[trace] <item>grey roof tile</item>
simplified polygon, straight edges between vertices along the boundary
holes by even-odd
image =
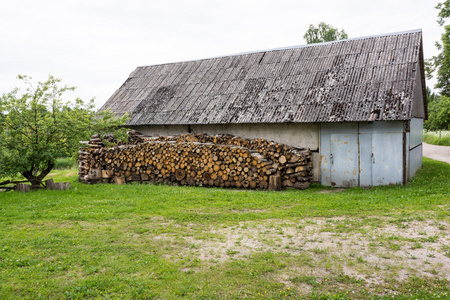
[[[192,61],[151,66],[138,67],[100,110],[108,109],[120,116],[125,112],[132,113],[128,125],[210,124],[241,123],[318,122],[368,121],[372,111],[380,110],[379,120],[406,120],[411,118],[413,104],[417,62],[422,69],[423,63],[419,57],[422,39],[420,30],[407,32],[266,51]]]

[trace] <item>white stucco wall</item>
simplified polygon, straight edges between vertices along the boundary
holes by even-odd
[[[170,136],[184,134],[188,132],[188,125],[169,125],[171,126],[163,125],[155,125],[151,126],[136,126],[130,127],[138,131],[147,136],[153,136],[151,137],[160,136]]]
[[[296,147],[308,147],[313,151],[317,151],[319,147],[319,126],[316,124],[237,124],[215,125],[191,125],[192,132],[199,133],[205,133],[212,135],[226,133],[245,138],[262,138]]]
[[[319,124],[302,124],[298,123],[296,124],[222,124],[200,125],[171,125],[145,126],[133,126],[134,129],[148,136],[168,136],[189,133],[189,127],[192,133],[206,133],[210,135],[223,134],[229,134],[245,138],[262,138],[296,147],[305,147],[310,148],[313,152],[319,149]]]

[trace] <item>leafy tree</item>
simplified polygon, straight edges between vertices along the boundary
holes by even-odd
[[[0,176],[14,176],[20,173],[31,183],[33,189],[40,187],[44,178],[52,169],[58,157],[71,155],[78,149],[79,141],[87,139],[95,132],[102,131],[110,131],[119,132],[120,136],[124,138],[126,129],[120,127],[126,122],[127,116],[116,118],[108,111],[96,114],[93,100],[87,103],[78,98],[72,103],[63,101],[63,95],[69,91],[73,91],[76,87],[60,86],[61,80],[51,76],[44,82],[38,82],[36,86],[32,85],[28,76],[19,76],[18,78],[26,82],[29,87],[21,94],[18,88],[0,97]]]
[[[439,95],[435,94],[437,93],[432,92],[432,91],[427,85],[426,90],[427,103],[429,104],[437,101],[438,99],[439,101]]]
[[[443,26],[444,23],[446,18],[450,17],[450,0],[446,0],[446,1],[442,3],[438,3],[435,8],[440,10],[438,14],[438,19],[437,21],[440,26]]]
[[[438,49],[442,51],[439,55],[433,58],[434,66],[437,71],[437,82],[435,87],[441,90],[442,95],[450,96],[450,24],[444,27],[445,31],[442,37],[442,45],[438,45]]]
[[[307,42],[307,44],[319,43],[333,41],[338,40],[347,39],[348,37],[346,33],[343,29],[340,31],[336,28],[329,25],[322,21],[317,27],[311,24],[303,37]]]
[[[439,52],[437,55],[425,61],[425,67],[426,75],[427,79],[431,79],[436,71],[437,73],[437,82],[435,86],[436,88],[441,89],[442,95],[450,95],[450,29],[450,25],[444,25],[446,18],[450,17],[450,0],[446,0],[445,2],[438,4],[435,8],[439,10],[438,17],[437,21],[439,25],[444,27],[444,33],[442,34],[441,41],[443,43],[436,42],[435,45]]]
[[[424,128],[431,131],[450,130],[450,97],[446,96],[441,96],[441,97],[432,102],[428,106],[428,112],[429,116],[428,120],[424,124]]]
[[[424,124],[424,128],[428,130],[444,130],[449,128],[450,124],[450,70],[450,25],[445,25],[445,19],[450,18],[450,0],[447,0],[438,4],[435,8],[439,10],[437,23],[441,26],[444,26],[444,32],[441,38],[441,43],[436,42],[435,44],[440,53],[425,61],[426,78],[430,80],[435,72],[437,76],[437,81],[435,88],[439,89],[441,94],[440,97],[433,94],[427,89],[428,114],[428,119]]]

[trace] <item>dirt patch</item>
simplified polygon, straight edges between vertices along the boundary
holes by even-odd
[[[287,277],[295,274],[300,271],[305,274],[314,272],[315,276],[325,278],[334,274],[342,274],[363,280],[368,284],[381,284],[385,278],[407,279],[411,276],[436,276],[450,280],[450,240],[448,233],[449,224],[443,222],[425,221],[398,222],[394,220],[377,220],[376,224],[361,226],[357,221],[344,218],[313,218],[294,222],[275,221],[263,223],[257,222],[244,222],[230,228],[209,228],[209,233],[217,238],[200,239],[195,235],[182,237],[190,246],[182,249],[182,256],[189,255],[204,261],[219,262],[245,258],[253,254],[266,252],[283,253],[298,257],[307,263],[292,268],[279,280],[285,282]],[[156,239],[166,239],[163,234]]]
[[[325,194],[334,193],[341,192],[347,190],[344,188],[336,188],[334,189],[327,189],[319,191],[318,193]]]
[[[65,173],[64,177],[69,177],[74,176],[78,174],[77,172],[70,172],[66,174]]]
[[[78,174],[77,172],[69,172],[69,173],[62,175],[65,177],[69,177],[74,176]],[[55,176],[59,174],[56,173],[50,173],[46,176]]]

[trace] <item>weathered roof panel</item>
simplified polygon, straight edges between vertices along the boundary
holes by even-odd
[[[138,67],[104,105],[101,110],[109,109],[119,115],[127,112],[132,115],[127,125],[213,124],[238,123],[322,122],[393,120],[407,120],[411,118],[414,98],[415,84],[425,84],[416,81],[416,72],[423,72],[423,62],[419,57],[422,40],[420,29],[414,31],[287,48],[177,63]]]

